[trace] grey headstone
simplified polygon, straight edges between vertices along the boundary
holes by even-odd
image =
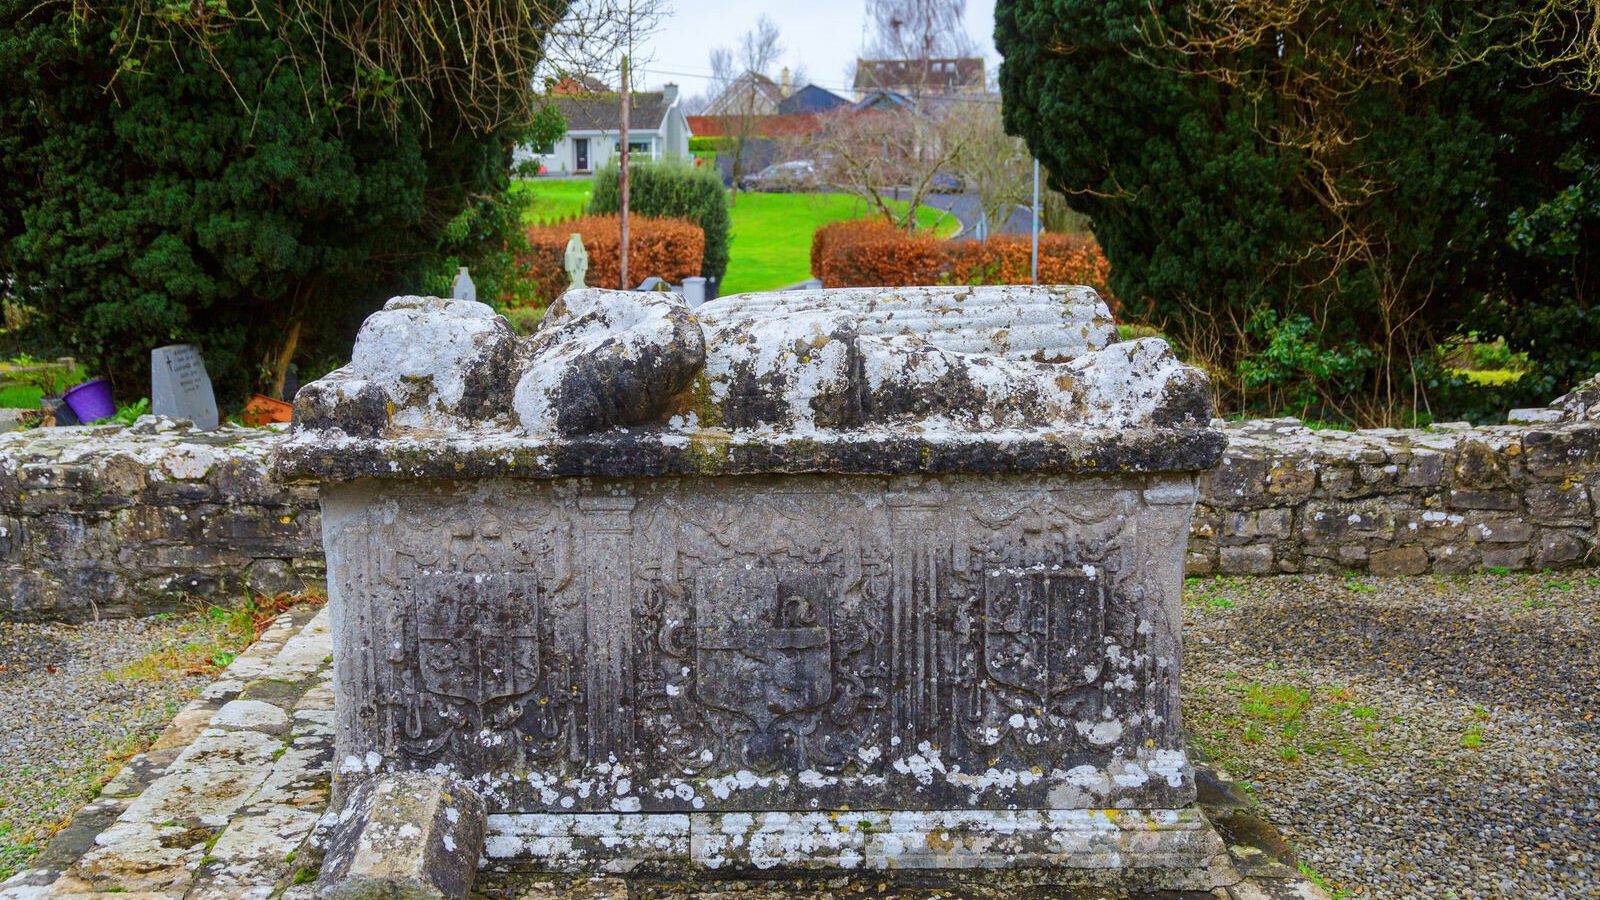
[[[152,349],[151,366],[152,375],[151,410],[154,415],[191,420],[199,429],[215,429],[220,422],[212,386],[201,355],[192,345],[180,344]]]

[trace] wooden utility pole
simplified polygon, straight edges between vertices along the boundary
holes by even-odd
[[[629,276],[629,111],[630,104],[629,58],[626,52],[622,57],[620,93],[621,102],[620,117],[619,177],[619,219],[620,289],[627,290],[631,287]]]

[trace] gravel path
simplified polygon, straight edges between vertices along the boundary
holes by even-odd
[[[198,615],[104,622],[80,626],[0,623],[0,771],[0,880],[26,864],[40,841],[96,791],[104,779],[119,769],[122,759],[154,739],[185,702],[210,680],[209,675],[184,675],[185,660],[212,652],[220,626]]]
[[[1266,818],[1280,828],[1329,887],[1354,897],[1600,897],[1600,569],[1540,575],[1375,577],[1299,576],[1191,580],[1185,591],[1185,715],[1198,744],[1253,791]]]
[[[1185,715],[1199,745],[1252,790],[1266,815],[1332,889],[1354,897],[1600,897],[1600,569],[1544,575],[1373,577],[1299,576],[1191,580],[1185,592]],[[210,680],[172,663],[214,643],[218,626],[198,616],[68,626],[0,624],[0,878],[27,862],[34,842],[86,799],[127,753],[154,737],[184,701]]]

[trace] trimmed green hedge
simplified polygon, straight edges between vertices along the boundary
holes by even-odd
[[[651,163],[636,163],[630,167],[630,211],[647,216],[686,218],[698,224],[705,233],[705,246],[701,267],[701,275],[720,281],[727,269],[729,254],[730,217],[726,192],[714,166],[694,167],[682,161],[659,161]],[[588,213],[601,215],[616,213],[619,208],[618,173],[614,165],[599,172],[594,181]]]

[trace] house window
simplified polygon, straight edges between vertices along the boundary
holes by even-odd
[[[533,152],[538,155],[550,155],[554,153],[554,141],[548,141],[535,146]]]
[[[643,141],[639,141],[629,140],[629,153],[648,153],[652,152],[651,142],[647,140]],[[614,153],[620,154],[620,147],[621,145],[620,140],[614,142]]]

